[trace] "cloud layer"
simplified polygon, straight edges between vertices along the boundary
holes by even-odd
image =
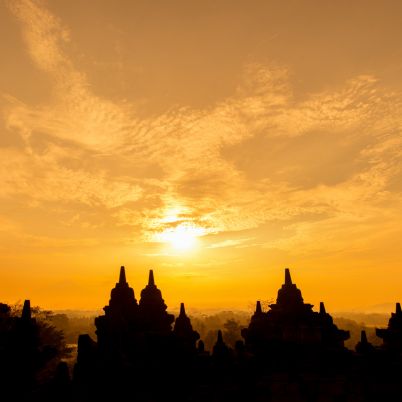
[[[155,234],[185,224],[203,229],[204,250],[236,249],[237,257],[247,261],[247,249],[278,250],[303,256],[357,250],[363,252],[400,234],[402,197],[402,98],[400,90],[391,90],[374,74],[361,73],[328,88],[299,94],[294,87],[295,67],[279,61],[245,60],[235,90],[229,95],[204,107],[173,104],[166,111],[144,114],[137,102],[126,99],[110,99],[98,94],[87,71],[81,71],[71,49],[80,45],[74,42],[74,32],[42,2],[24,0],[9,3],[8,10],[20,27],[24,48],[34,66],[47,77],[51,90],[41,102],[28,102],[9,92],[3,92],[1,104],[2,118],[1,135],[4,139],[0,149],[0,205],[12,212],[1,214],[0,221],[3,237],[13,233],[15,244],[25,247],[29,239],[39,239],[32,247],[51,247],[81,242],[82,247],[128,241],[146,248],[156,241]],[[173,219],[165,219],[172,210],[176,211]],[[41,221],[52,222],[53,230],[47,224],[41,225]]]

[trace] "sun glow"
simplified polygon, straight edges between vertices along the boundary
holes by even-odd
[[[206,232],[203,228],[181,224],[181,225],[171,228],[165,230],[158,235],[158,240],[163,242],[170,243],[173,249],[177,251],[188,251],[195,248],[198,241],[198,237],[203,235]]]

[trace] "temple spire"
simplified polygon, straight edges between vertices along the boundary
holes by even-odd
[[[374,352],[375,350],[374,346],[370,343],[368,342],[366,332],[365,330],[362,330],[361,333],[360,341],[357,344],[355,348],[357,353],[362,354],[370,354]]]
[[[23,306],[21,318],[26,320],[30,320],[31,318],[31,313],[30,300],[25,300]]]
[[[401,308],[401,304],[399,302],[397,303],[396,304],[396,314],[401,314],[402,312]]]
[[[292,285],[292,282],[289,268],[285,268],[285,285]]]
[[[257,301],[256,305],[256,309],[255,313],[257,314],[261,314],[262,312],[261,302],[259,301]]]
[[[120,270],[119,281],[120,284],[124,284],[126,283],[126,279],[125,268],[124,266],[121,266]]]
[[[320,302],[320,314],[326,314],[326,310],[325,307],[324,302]]]
[[[180,316],[184,316],[186,315],[184,303],[181,303],[180,306]]]
[[[212,355],[215,360],[216,358],[219,363],[219,361],[221,362],[226,360],[231,357],[230,356],[230,351],[228,347],[223,340],[222,332],[220,329],[218,332],[217,340],[213,348],[213,350]]]
[[[155,286],[153,271],[152,268],[149,272],[149,276],[148,285],[151,286]]]

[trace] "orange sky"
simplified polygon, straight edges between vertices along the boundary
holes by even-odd
[[[329,311],[359,308],[401,300],[402,280],[402,1],[237,1],[233,0],[131,1],[14,0],[0,2],[0,299],[5,303],[27,298],[46,308],[101,308],[107,301],[121,265],[127,266],[127,276],[137,295],[146,284],[148,268],[154,268],[157,283],[171,309],[183,301],[190,307],[246,308],[257,299],[272,299],[283,281],[283,268],[288,265],[307,302],[325,301]]]

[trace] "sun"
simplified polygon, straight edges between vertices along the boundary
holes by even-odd
[[[198,241],[198,237],[204,234],[204,229],[202,228],[189,225],[182,224],[173,228],[165,229],[158,237],[160,241],[170,244],[173,249],[180,252],[192,250],[196,247]]]
[[[192,249],[195,245],[196,241],[196,237],[194,233],[190,230],[184,227],[178,227],[169,234],[168,239],[174,249],[181,251],[186,250]]]

